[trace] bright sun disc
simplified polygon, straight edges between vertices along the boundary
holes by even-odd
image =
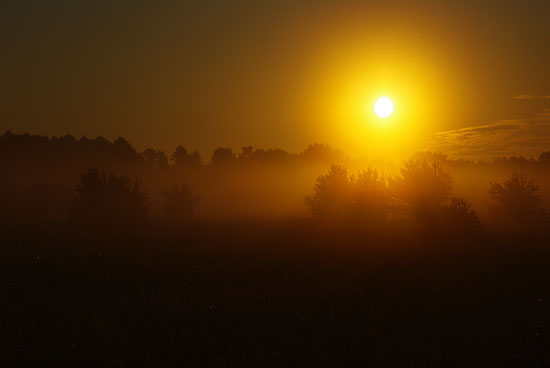
[[[392,101],[389,97],[384,96],[377,99],[374,105],[374,110],[377,116],[381,118],[386,118],[390,116],[393,112],[394,108],[394,105]]]

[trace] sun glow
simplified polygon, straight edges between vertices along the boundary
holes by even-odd
[[[377,116],[383,119],[388,118],[392,114],[394,109],[394,105],[392,101],[389,97],[383,96],[379,98],[375,102],[374,106],[374,110]]]
[[[306,84],[312,88],[308,108],[319,123],[309,127],[311,134],[329,136],[334,144],[357,156],[374,157],[397,162],[406,159],[415,152],[424,149],[425,143],[445,118],[449,115],[453,100],[449,99],[448,83],[461,83],[450,77],[452,71],[440,63],[436,53],[424,46],[421,51],[407,48],[402,50],[388,49],[377,41],[373,41],[376,49],[386,52],[372,54],[364,48],[364,42],[344,46],[340,43],[329,49],[331,55],[321,54],[319,58],[321,67],[315,70],[315,83]],[[429,64],[427,55],[432,55],[440,68],[437,73]],[[408,60],[407,64],[401,60]]]

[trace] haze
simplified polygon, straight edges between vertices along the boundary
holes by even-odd
[[[140,150],[150,146],[170,152],[180,143],[209,157],[216,146],[241,147],[250,144],[261,147],[279,147],[297,153],[311,142],[323,142],[353,155],[401,159],[428,146],[443,151],[438,133],[495,124],[503,120],[528,122],[541,119],[550,103],[550,48],[550,3],[546,1],[422,1],[418,2],[292,1],[64,1],[5,1],[0,16],[2,43],[0,102],[0,131],[29,132],[46,135],[104,136],[110,139],[123,135]],[[373,126],[367,110],[378,96],[388,95],[397,103],[393,124],[384,132]],[[548,138],[547,130],[533,132],[536,140]],[[485,150],[473,156],[486,157]]]

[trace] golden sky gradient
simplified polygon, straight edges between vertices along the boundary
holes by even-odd
[[[546,125],[550,91],[550,2],[543,0],[511,1],[394,1],[129,1],[12,1],[5,6],[0,16],[3,39],[1,67],[0,129],[50,135],[123,136],[141,149],[151,146],[171,152],[178,143],[200,151],[207,157],[216,146],[230,146],[239,151],[241,146],[276,147],[298,152],[312,142],[328,143],[354,156],[372,156],[399,159],[426,147],[463,155],[486,157],[489,151],[475,154],[463,151],[474,143],[459,138],[466,133],[512,121],[522,126],[520,130],[531,129],[530,120],[538,128],[517,139],[535,138],[533,152],[546,145],[550,131],[538,127]],[[372,104],[381,95],[391,96],[396,106],[393,116],[382,123],[373,115]],[[501,145],[500,141],[485,135],[482,145]],[[466,145],[458,148],[449,143],[450,136]],[[516,153],[496,148],[499,154]]]

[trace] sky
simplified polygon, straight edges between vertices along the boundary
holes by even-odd
[[[441,150],[460,157],[485,158],[498,154],[537,154],[541,150],[550,150],[550,118],[550,0],[375,1],[205,0],[183,1],[159,0],[6,0],[0,12],[0,130],[48,135],[103,136],[111,140],[121,135],[141,150],[150,146],[171,153],[179,143],[208,157],[217,146],[228,146],[239,152],[241,146],[279,147],[296,153],[311,143],[327,143],[352,155],[397,159],[422,149]],[[393,98],[396,112],[384,122],[372,114],[372,104],[381,94]]]

